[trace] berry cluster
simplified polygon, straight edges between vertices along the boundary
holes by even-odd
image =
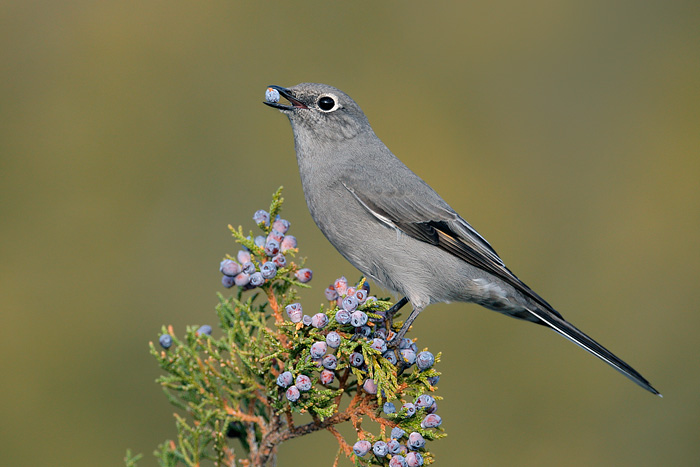
[[[344,276],[336,280],[324,292],[328,304],[306,314],[298,300],[298,289],[311,279],[313,273],[296,262],[296,239],[288,233],[290,223],[278,216],[283,201],[280,188],[274,195],[269,211],[257,211],[253,218],[263,234],[256,237],[229,226],[233,235],[242,248],[235,257],[228,257],[219,265],[225,287],[239,286],[231,298],[219,294],[220,302],[216,309],[222,331],[220,337],[212,337],[212,326],[190,327],[183,338],[177,338],[171,326],[164,328],[159,338],[160,350],[151,343],[151,351],[166,374],[159,379],[176,406],[186,408],[194,423],[178,418],[178,442],[163,444],[158,450],[162,465],[175,465],[165,460],[173,458],[210,459],[214,452],[218,465],[232,465],[233,455],[228,438],[240,438],[251,466],[268,465],[275,455],[277,446],[285,440],[327,428],[334,433],[342,451],[358,466],[416,466],[433,463],[434,457],[427,449],[430,441],[444,436],[434,393],[440,374],[432,367],[441,357],[418,347],[412,339],[391,340],[402,324],[387,314],[393,303],[370,295],[370,285],[363,279],[351,285]],[[348,442],[333,426],[347,421],[352,423],[359,439]],[[312,421],[298,426],[297,413],[311,413]],[[366,416],[379,427],[377,431],[361,423]],[[243,298],[245,291],[255,288],[263,291]]]
[[[435,361],[433,354],[426,350],[419,352],[416,343],[405,337],[395,347],[388,339],[395,333],[386,315],[387,303],[369,295],[369,284],[364,280],[351,287],[346,278],[340,277],[324,291],[331,308],[312,315],[304,314],[301,303],[291,303],[284,308],[290,323],[297,334],[306,344],[301,353],[303,362],[287,365],[281,369],[276,381],[280,394],[292,406],[312,400],[315,390],[334,389],[337,380],[339,391],[358,391],[375,404],[378,414],[383,407],[384,418],[377,417],[382,425],[382,434],[377,436],[361,431],[363,438],[355,443],[351,450],[359,459],[371,452],[373,456],[369,463],[380,465],[420,467],[424,462],[423,455],[426,439],[434,439],[440,435],[433,430],[442,424],[441,417],[436,414],[437,404],[434,397],[424,392],[433,390],[439,379],[439,373],[432,369]],[[414,396],[400,402],[399,410],[391,400],[402,399],[410,395]],[[391,378],[400,375],[406,383],[401,384]],[[405,386],[411,388],[401,394]]]
[[[285,254],[291,251],[297,251],[297,239],[291,235],[286,235],[291,225],[288,221],[277,216],[271,224],[270,214],[264,210],[259,210],[253,215],[253,219],[259,227],[265,231],[267,235],[260,235],[252,239],[252,235],[248,237],[248,245],[238,252],[235,260],[231,258],[224,259],[220,265],[220,271],[223,275],[222,280],[223,287],[230,288],[234,285],[242,287],[246,290],[259,287],[272,280],[277,276],[278,272],[287,272],[289,268]],[[302,283],[309,282],[312,278],[312,271],[306,267],[295,271],[295,278]]]

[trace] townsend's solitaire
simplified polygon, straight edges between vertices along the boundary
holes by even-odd
[[[304,83],[290,88],[271,86],[267,89],[276,97],[264,103],[285,113],[291,122],[301,180],[307,204],[314,221],[335,248],[367,277],[405,297],[394,306],[393,313],[409,300],[414,308],[392,342],[398,342],[421,311],[431,303],[456,301],[473,302],[506,315],[547,326],[601,359],[651,393],[660,394],[638,372],[565,320],[555,309],[508,270],[493,248],[425,182],[394,156],[375,134],[360,107],[342,91],[324,84]],[[275,90],[290,104],[279,104]]]

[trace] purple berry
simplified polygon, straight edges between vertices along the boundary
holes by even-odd
[[[289,230],[290,224],[287,220],[283,219],[278,219],[273,222],[272,226],[274,230],[276,230],[281,233],[284,234]]]
[[[313,274],[311,270],[307,268],[304,268],[299,270],[295,273],[295,277],[300,281],[298,282],[305,283],[309,282],[312,278]]]
[[[291,385],[286,391],[286,398],[291,402],[296,402],[300,397],[300,390],[296,387],[298,386]]]
[[[254,213],[253,218],[253,219],[256,224],[260,224],[269,225],[270,220],[270,216],[269,213],[263,210],[259,210]]]
[[[389,361],[392,365],[396,365],[397,363],[397,358],[395,352],[392,350],[387,350],[382,356]]]
[[[387,442],[388,452],[391,454],[399,454],[401,450],[401,444],[395,439],[391,439]]]
[[[334,283],[334,287],[338,294],[342,296],[342,295],[346,295],[347,289],[347,284],[348,286],[347,279],[343,276],[339,277]]]
[[[286,388],[290,386],[293,382],[293,376],[291,372],[287,371],[285,371],[278,376],[276,382],[277,380],[277,385],[283,388]]]
[[[376,382],[372,379],[367,379],[363,384],[363,389],[369,394],[377,394],[378,387],[377,386]]]
[[[292,322],[297,323],[302,321],[302,307],[299,303],[295,303],[286,306],[285,309],[289,317]]]
[[[428,414],[423,420],[421,423],[421,427],[424,429],[429,428],[433,428],[437,427],[441,425],[442,421],[440,416],[436,414]]]
[[[435,363],[435,359],[432,353],[428,351],[421,351],[416,357],[416,365],[420,371],[424,371],[432,367]]]
[[[323,367],[327,369],[332,370],[336,369],[337,365],[337,359],[335,355],[330,354],[324,356],[322,362]]]
[[[275,277],[277,272],[277,267],[274,262],[270,261],[268,261],[263,264],[261,268],[261,272],[262,276],[266,279],[271,279]]]
[[[415,404],[416,408],[429,408],[435,401],[435,399],[431,396],[427,394],[425,394],[420,396],[416,399]]]
[[[374,338],[372,341],[371,346],[373,349],[378,351],[382,353],[386,352],[387,348],[387,346],[384,340],[379,338]]]
[[[370,442],[366,440],[360,440],[354,444],[353,449],[354,452],[357,456],[362,457],[366,455],[370,450],[372,446]]]
[[[383,340],[386,341],[387,333],[386,329],[382,328],[378,328],[380,329],[376,329],[373,335],[374,338],[378,338]]]
[[[425,446],[425,441],[423,437],[420,433],[416,432],[411,432],[408,438],[407,445],[408,449],[415,451],[421,449]]]
[[[368,292],[363,289],[358,289],[355,293],[354,297],[356,298],[359,304],[364,304],[368,296]]]
[[[261,272],[256,272],[250,275],[250,285],[254,287],[258,287],[264,284],[265,280]]]
[[[303,374],[301,374],[296,378],[295,383],[296,387],[301,391],[305,392],[310,390],[312,386],[312,385],[311,381],[309,377]]]
[[[283,253],[289,250],[296,249],[297,247],[297,241],[295,237],[291,235],[287,235],[282,241],[280,244],[280,248]]]
[[[387,443],[383,441],[377,441],[373,446],[373,453],[378,457],[384,457],[388,454],[388,450]]]
[[[402,438],[405,434],[404,430],[398,427],[393,427],[391,433],[391,438],[398,440]]]
[[[266,243],[266,239],[265,237],[260,235],[261,236],[256,236],[254,240],[255,245],[262,248],[265,244]]]
[[[305,326],[310,326],[312,323],[312,317],[308,315],[303,315],[302,321]]]
[[[159,344],[165,349],[169,349],[172,345],[172,337],[168,334],[162,334],[159,338]]]
[[[281,253],[276,255],[272,258],[272,261],[278,268],[282,268],[286,266],[286,257],[282,254]]]
[[[364,362],[364,358],[362,354],[357,352],[353,352],[350,356],[350,364],[355,367],[361,367]]]
[[[409,467],[418,467],[422,466],[424,462],[423,458],[421,454],[417,452],[410,452],[405,456],[406,464]]]
[[[332,301],[337,299],[338,298],[338,294],[337,292],[332,285],[325,289],[324,294],[327,300]]]
[[[248,285],[250,281],[250,276],[248,273],[242,272],[235,277],[234,280],[235,285],[241,287]]]
[[[414,404],[409,402],[410,403],[407,403],[403,404],[402,409],[407,417],[411,417],[415,414],[416,410]]]
[[[316,328],[318,329],[322,329],[323,328],[328,324],[329,320],[328,316],[323,313],[316,313],[312,318],[311,325]]]
[[[222,284],[225,288],[231,288],[235,283],[235,278],[233,277],[228,276],[224,275],[221,280]]]
[[[386,402],[383,406],[383,411],[387,414],[392,414],[396,413],[396,409],[394,404],[390,402]]]
[[[242,264],[242,271],[247,274],[249,275],[253,274],[256,270],[254,263],[250,261],[249,261]]]
[[[389,463],[389,467],[408,467],[406,461],[404,457],[399,455],[394,455],[391,459]]]
[[[429,414],[435,413],[437,410],[437,404],[436,402],[432,402],[434,403],[428,408],[426,412]]]
[[[239,250],[237,254],[237,258],[239,263],[243,264],[251,261],[251,256],[249,252],[244,250]]]
[[[212,333],[212,327],[209,325],[202,325],[196,332],[197,335],[211,335]]]
[[[326,342],[329,347],[333,348],[337,348],[339,347],[341,342],[341,338],[339,334],[334,331],[330,331],[326,336]]]
[[[310,354],[313,359],[324,357],[322,356],[326,354],[327,349],[327,345],[325,342],[319,341],[320,342],[316,342],[311,346],[310,350]]]
[[[228,259],[224,259],[220,264],[220,272],[227,276],[234,277],[241,272],[241,268],[239,264],[232,260]]]
[[[365,338],[369,338],[371,336],[372,332],[371,328],[366,325],[364,325],[357,328],[355,328],[355,333]]]
[[[407,338],[402,338],[400,342],[399,343],[399,349],[401,350],[410,348],[413,342],[409,339]]]
[[[264,248],[265,253],[269,257],[273,257],[279,253],[280,251],[280,244],[278,241],[274,240],[270,240],[265,243]]]
[[[342,304],[342,308],[348,312],[352,312],[356,310],[358,306],[358,300],[353,296],[349,295],[343,299]]]
[[[412,349],[403,349],[400,351],[403,363],[407,364],[409,366],[414,364],[416,359],[416,355]]]
[[[328,385],[332,383],[335,375],[333,371],[328,369],[323,369],[320,374],[319,381],[324,385]]]
[[[336,322],[337,322],[342,325],[350,323],[351,318],[350,314],[346,311],[341,309],[342,310],[337,311],[335,317]]]
[[[432,376],[427,378],[428,382],[433,386],[434,386],[439,382],[440,376]]]
[[[352,312],[350,316],[351,318],[350,323],[355,327],[359,327],[364,325],[368,322],[368,318],[367,314],[361,311],[357,310],[353,312]]]
[[[274,229],[272,230],[271,230],[266,239],[266,241],[274,240],[278,242],[281,242],[284,237],[283,233]]]

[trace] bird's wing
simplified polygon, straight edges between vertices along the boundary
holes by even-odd
[[[416,239],[433,245],[499,278],[532,299],[547,310],[561,318],[560,314],[541,297],[520,280],[510,271],[487,241],[430,188],[426,184],[419,200],[413,192],[411,197],[399,191],[370,193],[365,189],[350,185],[349,181],[343,181],[344,186],[375,218],[389,227],[397,229]]]

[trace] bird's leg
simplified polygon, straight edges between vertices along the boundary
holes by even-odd
[[[386,319],[390,322],[388,323],[393,323],[393,317],[402,307],[408,303],[408,299],[407,297],[403,297],[403,298],[394,304],[386,313]]]
[[[399,331],[391,340],[388,345],[394,347],[398,345],[408,330],[423,308],[415,305],[411,313],[404,323],[402,327]]]

